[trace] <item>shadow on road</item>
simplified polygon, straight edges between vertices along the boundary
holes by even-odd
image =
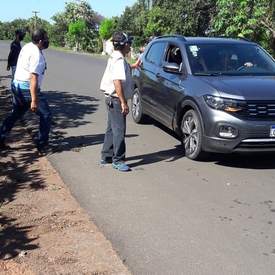
[[[223,166],[234,167],[232,168],[254,169],[275,169],[275,163],[274,161],[275,153],[270,152],[272,153],[258,153],[228,154],[224,154],[209,156],[209,157],[208,161],[212,162],[217,165]]]
[[[57,152],[70,151],[78,151],[85,147],[99,144],[103,143],[104,138],[104,134],[94,134],[96,135],[91,135],[73,136],[62,138],[53,138],[51,142],[52,148],[53,153]]]
[[[78,148],[97,144],[102,141],[104,137],[100,135],[72,136],[68,136],[68,129],[75,128],[92,123],[90,120],[85,120],[85,116],[94,113],[98,107],[98,99],[88,96],[84,96],[71,92],[70,93],[61,91],[48,91],[44,92],[47,96],[48,101],[53,115],[51,136],[50,141],[53,151],[54,152],[58,152],[74,150],[78,150]],[[28,130],[33,138],[37,135],[38,127],[38,121],[37,117],[33,116],[27,115],[29,116],[25,120]]]
[[[53,154],[54,153],[56,152],[71,151],[78,151],[85,147],[95,145],[102,144],[104,140],[104,134],[93,134],[95,135],[90,135],[74,136],[66,137],[61,140],[53,138],[52,142],[51,140]],[[134,134],[129,134],[125,136],[128,138],[139,136]],[[56,132],[56,133],[58,137],[58,132]]]
[[[6,79],[11,79],[12,77],[13,76],[9,74],[9,75],[4,76],[0,76],[0,81]]]
[[[46,92],[49,103],[53,114],[54,128],[56,130],[79,127],[80,126],[91,123],[92,122],[84,119],[85,115],[94,113],[98,107],[97,103],[99,100],[93,97],[88,96],[84,96],[71,92],[72,93],[57,91],[49,91]]]
[[[274,159],[275,155],[275,152],[267,152],[259,153],[253,152],[255,153],[242,153],[222,154],[210,153],[200,162],[206,162],[221,166],[226,166],[235,168],[252,169],[275,169],[275,163]],[[173,160],[181,159],[179,158],[184,157],[184,151],[181,145],[177,145],[176,148],[168,150],[157,152],[152,154],[148,154],[149,161],[146,155],[139,156],[135,156],[136,159],[143,158],[139,163],[144,164],[148,164],[154,162],[163,160],[161,154],[168,152],[168,155],[165,159],[171,158],[174,153],[175,159]],[[180,138],[174,132],[153,119],[148,118],[145,123],[147,125],[152,125],[162,130],[179,141],[180,143]],[[139,164],[134,164],[131,167],[137,166]],[[156,161],[152,160],[155,158]]]
[[[171,162],[175,161],[183,157],[184,155],[184,151],[181,145],[177,145],[174,149],[164,150],[152,153],[134,156],[128,157],[126,161],[130,161],[129,165],[132,168],[139,166],[150,164],[162,161]],[[137,160],[136,162],[130,162],[134,161]]]

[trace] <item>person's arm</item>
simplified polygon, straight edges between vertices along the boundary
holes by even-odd
[[[31,101],[31,111],[36,112],[38,107],[38,93],[37,95],[38,87],[38,75],[34,73],[31,73],[30,85]]]
[[[14,48],[13,45],[11,45],[9,55],[8,56],[7,69],[9,72],[11,65],[11,63],[13,56],[14,49],[12,48]]]
[[[10,53],[8,57],[7,67],[7,71],[11,70],[10,69]]]
[[[121,104],[122,112],[125,116],[126,115],[129,113],[129,108],[126,100],[124,94],[122,86],[122,81],[120,80],[115,80],[113,81],[114,83],[116,94],[117,94]]]
[[[134,69],[138,68],[138,66],[139,68],[142,62],[140,58],[139,57],[135,63],[131,64],[131,68]]]

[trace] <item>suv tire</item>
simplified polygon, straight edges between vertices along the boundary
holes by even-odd
[[[135,87],[134,92],[134,93],[132,97],[131,104],[131,112],[133,120],[138,124],[142,123],[144,120],[145,116],[143,113],[143,108],[142,106],[140,93],[137,87],[136,89]]]
[[[181,127],[182,135],[182,143],[184,147],[185,151],[185,156],[190,159],[194,160],[198,160],[202,158],[204,154],[202,150],[202,128],[199,116],[195,110],[188,110],[184,115],[182,119]]]

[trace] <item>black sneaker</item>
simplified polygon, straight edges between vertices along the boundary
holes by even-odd
[[[112,164],[112,158],[108,158],[104,159],[101,159],[100,161],[100,165],[103,166],[110,164]]]
[[[11,148],[11,147],[5,144],[6,143],[2,140],[0,140],[0,151],[4,151],[12,149]]]
[[[38,151],[38,154],[41,156],[47,155],[49,152],[49,147],[48,143],[45,143],[41,144],[37,144],[36,147]]]

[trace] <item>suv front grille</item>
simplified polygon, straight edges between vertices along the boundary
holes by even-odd
[[[240,111],[240,115],[251,119],[255,118],[256,119],[271,119],[275,120],[275,101],[247,101],[245,106],[245,110],[241,112]]]

